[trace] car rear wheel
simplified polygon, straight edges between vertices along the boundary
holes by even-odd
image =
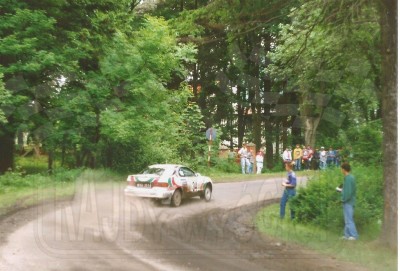
[[[204,190],[204,191],[200,197],[206,201],[207,201],[207,202],[211,200],[212,192],[211,186],[209,185],[207,185]]]
[[[181,190],[177,189],[176,189],[171,198],[171,206],[176,207],[177,207],[181,204],[182,198],[182,194]]]

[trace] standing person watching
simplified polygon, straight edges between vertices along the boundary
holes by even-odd
[[[307,163],[309,154],[309,150],[304,146],[303,145],[302,154],[303,154],[302,161],[304,165],[304,169],[307,169]]]
[[[324,148],[325,147],[321,147],[320,156],[320,169],[324,170],[325,168],[326,170],[327,157],[327,153]]]
[[[282,185],[285,188],[281,199],[280,206],[280,217],[282,220],[285,216],[285,213],[286,205],[289,200],[296,195],[296,189],[297,181],[295,173],[292,169],[293,166],[292,163],[285,163],[285,168],[288,173],[287,174],[287,181],[282,183]],[[291,217],[293,220],[295,216],[294,211],[291,207],[290,209]]]
[[[327,165],[328,167],[332,167],[335,163],[336,158],[336,154],[335,149],[334,151],[332,147],[329,147],[329,149],[327,153]]]
[[[343,210],[345,226],[344,227],[344,235],[342,238],[346,240],[358,240],[358,234],[354,220],[354,209],[356,198],[356,184],[355,177],[351,173],[351,168],[350,164],[345,162],[341,166],[341,170],[344,176],[344,180],[342,188],[337,188],[338,191],[341,191],[341,200],[343,204]]]
[[[299,144],[297,144],[296,147],[293,152],[293,159],[295,163],[295,170],[301,170],[301,162],[303,154],[303,151]]]
[[[243,144],[241,149],[238,151],[239,157],[240,155],[240,160],[241,164],[242,174],[246,174],[247,158],[248,155],[246,146],[247,145]]]
[[[291,151],[290,151],[289,147],[286,147],[284,153],[283,151],[282,158],[284,163],[288,163],[292,161]]]
[[[248,150],[247,157],[248,172],[246,173],[251,174],[253,173],[253,168],[255,160],[254,155],[252,150]]]
[[[320,152],[318,148],[316,148],[314,152],[314,156],[313,159],[314,157],[312,164],[312,169],[317,170],[319,169],[320,161]]]
[[[257,172],[255,173],[260,174],[261,174],[263,166],[264,157],[262,152],[260,149],[256,156],[256,162]]]

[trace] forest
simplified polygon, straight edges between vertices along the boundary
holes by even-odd
[[[162,0],[158,1],[120,0],[2,0],[0,4],[0,173],[15,169],[15,157],[29,154],[46,155],[49,173],[56,167],[71,169],[83,167],[104,168],[120,171],[139,170],[150,163],[178,162],[198,166],[206,164],[206,130],[212,126],[218,131],[217,148],[221,143],[232,150],[247,142],[255,143],[256,149],[266,148],[266,168],[272,169],[278,163],[284,146],[305,145],[351,149],[357,162],[367,164],[380,164],[384,167],[385,203],[397,202],[397,146],[397,1],[359,0],[330,1],[326,0]],[[390,242],[397,216],[397,208],[385,204],[384,228],[388,229],[386,239]]]

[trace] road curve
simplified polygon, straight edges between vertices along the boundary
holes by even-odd
[[[310,270],[321,266],[328,270],[342,270],[347,265],[305,250],[301,250],[261,235],[255,230],[251,222],[256,211],[267,202],[279,198],[282,193],[281,182],[285,179],[283,174],[282,178],[264,179],[234,183],[226,183],[214,184],[212,200],[207,203],[197,198],[186,200],[179,208],[173,208],[166,205],[155,205],[152,201],[125,196],[123,190],[125,183],[116,183],[100,184],[84,180],[77,182],[75,198],[71,201],[41,204],[34,208],[15,214],[0,222],[0,230],[2,234],[0,252],[0,270],[30,270],[34,271],[57,270],[77,271],[82,270],[177,270]],[[300,185],[305,185],[306,179],[299,179]],[[355,266],[352,270],[363,270]]]

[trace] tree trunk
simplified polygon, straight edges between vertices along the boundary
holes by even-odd
[[[193,75],[192,85],[194,97],[195,101],[197,101],[198,97],[198,85],[199,87],[198,80],[198,64],[194,64]]]
[[[282,129],[281,133],[282,137],[280,138],[282,138],[281,143],[282,141],[283,150],[287,147],[289,147],[288,138],[288,132],[287,128],[285,124],[282,124]]]
[[[264,77],[263,84],[264,89],[263,90],[263,100],[264,110],[263,114],[264,128],[265,144],[266,152],[264,160],[266,159],[267,168],[272,169],[274,165],[274,154],[273,150],[274,134],[273,127],[272,123],[274,119],[271,115],[271,107],[276,101],[272,97],[271,93],[272,89],[272,83],[269,77]],[[266,51],[270,51],[270,46],[269,48],[270,40],[269,35],[266,39]]]
[[[300,116],[302,123],[304,131],[305,144],[306,146],[311,145],[309,146],[315,147],[316,139],[316,135],[317,129],[321,119],[323,111],[323,107],[324,101],[323,103],[324,96],[313,95],[309,93],[304,93],[302,97],[300,108]]]
[[[275,126],[275,154],[274,159],[275,157],[275,163],[280,163],[281,159],[281,155],[280,142],[281,142],[280,137],[280,125],[278,121]]]
[[[302,118],[304,130],[305,144],[306,146],[311,145],[309,146],[315,147],[316,137],[316,131],[320,121],[320,117],[316,117],[316,118],[304,116]]]
[[[15,169],[14,168],[14,150],[15,146],[14,141],[15,134],[8,131],[3,127],[1,127],[0,134],[0,150],[1,154],[0,157],[0,174],[2,174],[9,170]]]
[[[238,118],[238,147],[240,148],[243,144],[245,129],[245,109],[243,105],[242,106],[242,101],[241,97],[242,93],[242,87],[240,86],[238,86],[237,91],[237,95],[238,101],[239,101],[237,106]]]
[[[22,155],[24,152],[24,135],[23,131],[19,129],[17,133],[17,148],[18,146],[17,150],[20,155]]]
[[[53,173],[53,168],[54,160],[53,156],[54,158],[53,152],[54,151],[50,150],[48,152],[48,173],[51,174]]]
[[[384,213],[381,240],[384,244],[393,249],[397,250],[398,231],[398,176],[397,167],[398,163],[397,154],[397,99],[397,47],[397,1],[393,0],[384,0],[377,3],[381,3],[380,13],[381,19],[382,57],[382,88],[381,92],[382,96],[382,111],[386,113],[383,114],[383,129],[384,133],[383,140],[384,173]]]
[[[255,147],[256,149],[256,153],[261,147],[261,128],[262,124],[261,117],[261,103],[259,95],[259,90],[256,90],[255,97],[255,101],[256,101],[252,107],[253,108],[252,121],[253,134]]]

